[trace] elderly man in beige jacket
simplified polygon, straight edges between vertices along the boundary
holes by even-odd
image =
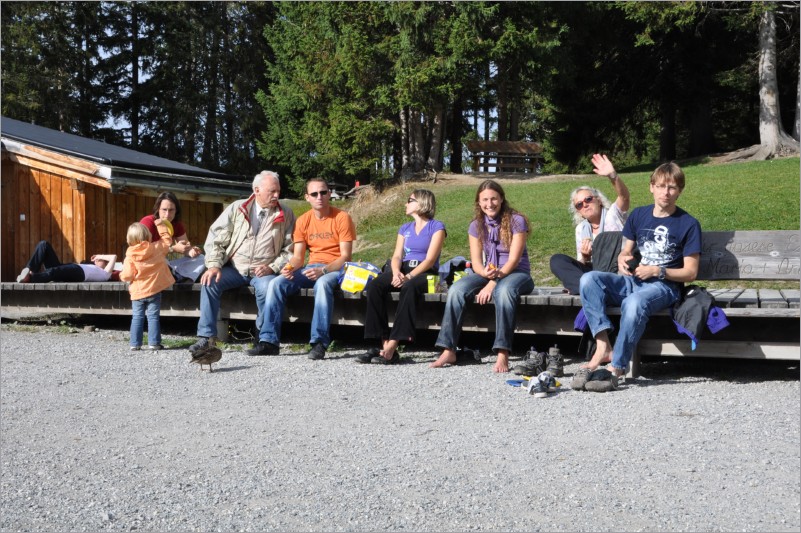
[[[257,328],[262,320],[266,289],[269,283],[284,266],[293,254],[293,244],[292,235],[295,223],[295,215],[291,209],[278,200],[281,190],[278,173],[265,170],[253,178],[253,194],[247,199],[236,201],[229,205],[211,226],[204,246],[206,271],[201,277],[201,315],[197,329],[198,341],[188,349],[194,357],[213,346],[213,339],[217,334],[217,320],[222,292],[247,285],[254,286],[258,311]]]

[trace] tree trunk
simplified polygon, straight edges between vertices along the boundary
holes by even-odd
[[[797,141],[801,140],[801,68],[799,68],[799,76],[797,88],[797,98],[795,118],[793,132],[793,138]]]
[[[202,153],[201,159],[206,167],[216,167],[216,161],[219,161],[217,138],[217,111],[219,103],[217,94],[219,61],[220,52],[219,48],[220,32],[216,31],[216,26],[208,29],[205,40],[211,50],[207,50],[209,61],[207,65],[206,90],[206,117]],[[220,17],[220,10],[225,10],[225,6],[218,3],[212,3],[212,13],[215,17]]]
[[[400,130],[401,134],[400,136],[401,152],[400,161],[401,165],[397,172],[401,173],[403,169],[408,168],[410,160],[409,145],[410,144],[409,137],[409,131],[408,108],[402,108],[400,112]]]
[[[759,117],[759,128],[761,149],[754,158],[759,159],[765,159],[798,151],[798,146],[792,138],[784,132],[781,123],[777,75],[776,32],[774,11],[766,8],[760,17],[759,32],[759,82],[760,86],[759,95],[760,106]]]
[[[139,150],[140,108],[139,98],[140,94],[139,82],[139,67],[141,48],[139,37],[139,5],[135,2],[131,2],[131,33],[132,37],[131,44],[131,78],[130,82],[131,90],[131,107],[129,116],[131,128],[131,148],[135,150]]]
[[[419,110],[409,109],[409,145],[410,159],[409,163],[410,169],[414,172],[418,172],[424,169],[424,152],[425,148],[421,114]]]
[[[498,118],[497,137],[497,141],[505,141],[509,139],[508,134],[509,112],[509,95],[506,77],[501,79],[499,75],[497,78],[497,96],[498,100],[497,105]],[[500,73],[502,70],[499,65],[498,72]]]
[[[515,104],[510,108],[509,113],[509,122],[508,139],[511,141],[516,141],[520,140],[519,128],[521,115],[519,102],[515,102]]]
[[[659,161],[662,162],[673,160],[676,156],[675,145],[676,147],[675,118],[675,107],[672,101],[665,95],[663,95],[661,105],[661,121],[660,138]]]
[[[712,153],[717,151],[717,144],[714,136],[711,113],[711,107],[708,99],[704,98],[693,106],[692,116],[690,118],[689,145],[689,150],[688,155],[692,157]]]
[[[450,143],[450,172],[462,174],[462,162],[463,164],[462,154],[463,146],[462,148],[463,120],[463,109],[462,98],[460,95],[453,104],[451,112]]]
[[[444,122],[444,107],[440,104],[435,107],[431,121],[430,146],[426,166],[439,172],[442,170],[441,161],[442,143],[444,131],[443,132]]]

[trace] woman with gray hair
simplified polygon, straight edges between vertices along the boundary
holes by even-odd
[[[581,186],[571,191],[569,209],[574,218],[577,259],[561,254],[556,254],[551,257],[550,262],[551,271],[562,283],[568,294],[579,294],[579,280],[583,274],[592,270],[592,244],[596,236],[606,231],[621,231],[627,218],[630,201],[630,194],[625,184],[617,174],[611,162],[606,155],[594,154],[592,158],[595,173],[608,177],[616,191],[617,195],[615,202],[611,203],[603,193],[597,189],[589,186]]]

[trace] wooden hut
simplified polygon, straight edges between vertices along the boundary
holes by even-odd
[[[37,242],[47,240],[52,244],[63,262],[81,262],[98,253],[116,253],[121,261],[125,251],[127,226],[152,212],[155,199],[161,192],[172,191],[181,201],[182,217],[191,243],[203,245],[209,227],[227,203],[251,194],[251,179],[213,172],[128,149],[3,117],[0,121],[0,149],[2,164],[0,175],[2,219],[0,281],[12,281],[27,262]]]

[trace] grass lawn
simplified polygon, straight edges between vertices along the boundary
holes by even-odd
[[[683,167],[687,180],[685,189],[677,204],[699,219],[703,230],[764,230],[787,229],[800,230],[799,203],[799,157],[768,161],[727,164],[688,164]],[[459,255],[468,256],[467,227],[472,219],[475,192],[480,181],[448,183],[447,179],[440,183],[413,183],[392,188],[377,196],[367,193],[355,201],[334,204],[350,211],[356,220],[358,237],[353,260],[365,260],[380,266],[389,258],[394,248],[398,227],[409,219],[404,215],[405,201],[410,191],[416,188],[428,188],[437,196],[437,218],[445,223],[448,233],[442,256],[443,260]],[[575,254],[574,231],[567,207],[571,191],[579,185],[594,185],[614,201],[614,191],[607,178],[593,175],[539,181],[535,179],[512,183],[503,183],[507,198],[513,207],[529,218],[532,231],[528,240],[528,250],[532,265],[532,275],[537,286],[556,286],[561,285],[549,270],[549,257],[556,253]],[[648,188],[650,172],[625,172],[619,172],[631,191],[631,207],[653,203]],[[309,206],[303,201],[289,201],[298,216]],[[746,286],[743,281],[707,283],[711,286]],[[798,287],[798,282],[767,284],[749,286]]]

